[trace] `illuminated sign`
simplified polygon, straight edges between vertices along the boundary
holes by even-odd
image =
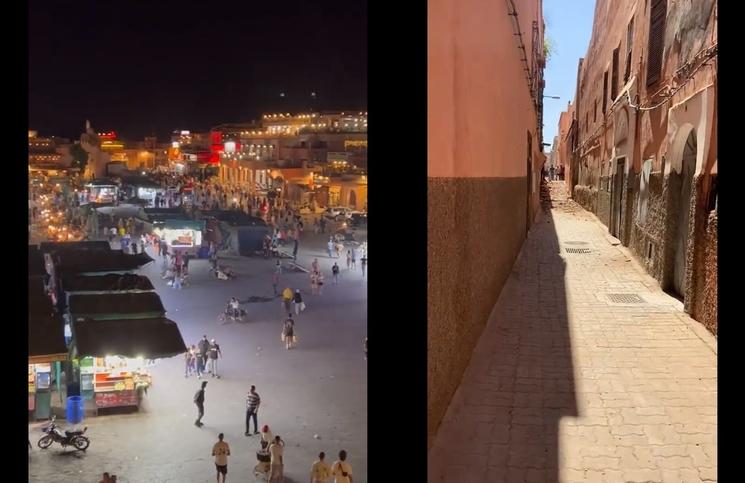
[[[367,148],[367,140],[346,140],[344,146],[345,144],[345,149],[347,149],[351,147],[356,147]]]
[[[224,152],[227,153],[232,153],[236,152],[236,143],[233,141],[229,141],[224,143]]]
[[[178,141],[174,141],[173,143],[172,141],[172,148],[178,149],[180,147],[180,143]]]
[[[190,135],[190,131],[186,130],[183,130],[179,133],[183,136],[188,136]]]

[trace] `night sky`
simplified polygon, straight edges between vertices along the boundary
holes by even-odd
[[[29,5],[29,126],[42,134],[78,138],[88,118],[97,131],[117,130],[126,139],[138,140],[153,133],[165,142],[175,128],[202,131],[222,122],[243,122],[258,118],[262,112],[293,112],[314,107],[319,110],[367,109],[367,0],[285,1],[192,1],[172,2],[168,0],[127,1],[65,1],[42,0]],[[316,102],[309,97],[312,91],[318,93]]]

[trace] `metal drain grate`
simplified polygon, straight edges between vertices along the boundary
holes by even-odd
[[[580,241],[567,241],[563,243],[567,245],[589,245],[589,243],[588,242]]]
[[[613,303],[626,304],[643,304],[644,300],[640,296],[636,294],[612,293],[607,295],[608,299]]]
[[[590,253],[591,250],[588,248],[565,248],[566,253],[579,254],[586,254]]]

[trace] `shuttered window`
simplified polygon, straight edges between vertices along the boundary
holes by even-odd
[[[662,67],[664,44],[664,36],[667,5],[666,0],[652,0],[650,11],[650,23],[647,68],[647,87],[660,80]]]
[[[609,72],[605,71],[603,81],[603,90],[602,109],[602,113],[605,114],[607,105],[608,91],[608,73]]]
[[[613,53],[612,62],[612,69],[611,92],[611,99],[615,100],[617,96],[618,90],[618,82],[619,60],[619,48],[614,49]]]
[[[633,38],[634,22],[633,18],[632,18],[627,28],[626,48],[627,52],[626,57],[626,62],[624,78],[624,83],[628,82],[631,75],[632,52],[633,42]]]

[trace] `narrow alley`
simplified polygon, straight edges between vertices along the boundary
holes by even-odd
[[[563,181],[543,186],[543,206],[483,332],[437,432],[429,457],[429,481],[466,483],[531,482],[694,482],[717,481],[717,341],[704,327],[684,313],[682,303],[661,291],[657,282],[644,272],[625,247],[609,236],[596,217],[565,197]]]

